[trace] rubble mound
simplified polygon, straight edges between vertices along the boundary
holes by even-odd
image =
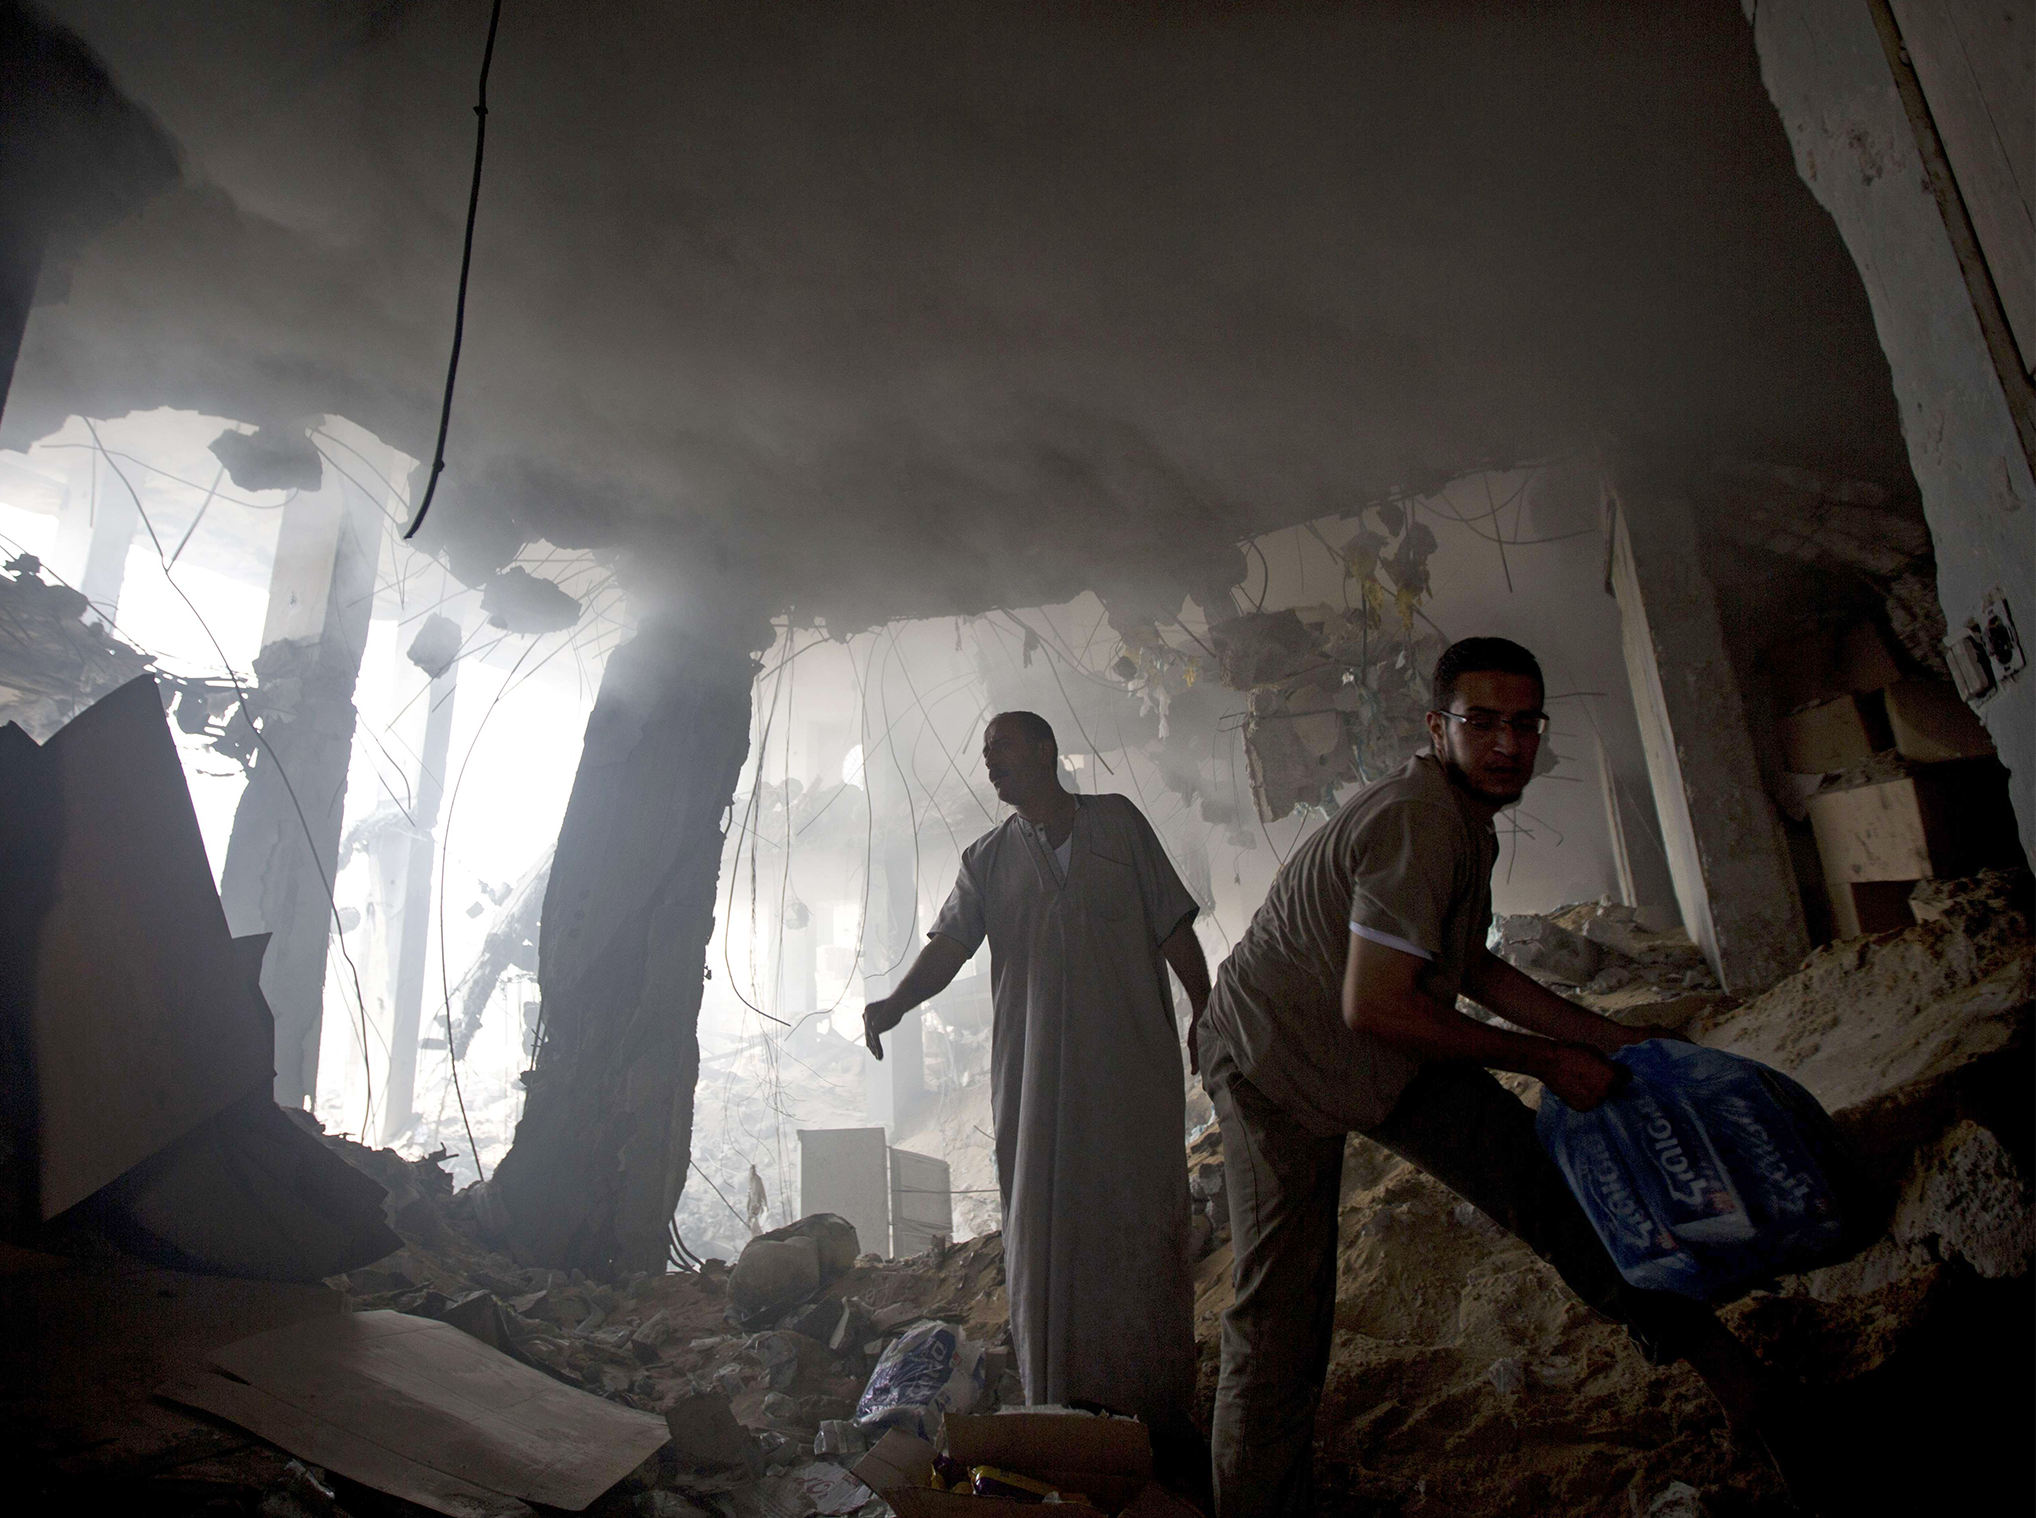
[[[1940,1124],[1943,1089],[1989,1058],[2025,1047],[2032,999],[2036,999],[2036,944],[2031,941],[2030,882],[2027,873],[1990,871],[1965,881],[1928,881],[1918,908],[1924,919],[1911,927],[1831,944],[1813,951],[1797,973],[1739,1008],[1723,1009],[1696,1022],[1690,1031],[1703,1042],[1760,1060],[1795,1076],[1871,1152],[1922,1144]]]
[[[1953,1362],[1993,1331],[2027,1343],[2029,1258],[2036,1241],[2029,1188],[2027,1031],[2036,961],[2030,938],[2027,877],[1990,873],[1968,881],[1926,883],[1914,928],[1816,951],[1796,975],[1742,1007],[1708,987],[1685,987],[1694,950],[1680,934],[1647,934],[1624,909],[1590,905],[1514,926],[1511,943],[1570,945],[1529,925],[1542,922],[1639,968],[1622,993],[1579,997],[1625,1022],[1684,1023],[1700,1041],[1754,1056],[1804,1081],[1876,1163],[1890,1199],[1887,1233],[1853,1261],[1775,1283],[1722,1310],[1726,1321],[1779,1372],[1802,1379],[1812,1441],[1841,1464],[1829,1487],[1858,1511],[1878,1510],[1890,1492],[1926,1493],[1932,1470],[2006,1469],[2000,1452],[2024,1447],[2028,1395],[2001,1398]],[[1734,1443],[1703,1384],[1685,1367],[1648,1367],[1623,1335],[1574,1302],[1549,1267],[1432,1179],[1356,1135],[1346,1149],[1334,1346],[1319,1419],[1317,1476],[1323,1510],[1370,1514],[1648,1513],[1680,1484],[1713,1515],[1797,1512],[1766,1460]],[[1196,1272],[1203,1415],[1213,1406],[1221,1312],[1230,1303],[1228,1230],[1216,1231]],[[1221,1138],[1212,1130],[1189,1149],[1193,1193],[1221,1200]],[[1856,1452],[1884,1439],[1887,1456],[1861,1462]],[[1940,1446],[1958,1458],[1925,1466],[1924,1452]],[[1507,1081],[1531,1100],[1531,1082]]]
[[[153,660],[110,634],[101,622],[87,619],[89,606],[84,593],[47,577],[39,559],[25,553],[0,566],[0,619],[9,634],[0,644],[0,725],[17,722],[37,743],[44,742],[101,695],[148,671]]]
[[[986,1388],[991,1406],[1023,1400],[1008,1366],[1009,1333],[1000,1236],[995,1233],[898,1261],[831,1250],[823,1283],[764,1320],[753,1304],[732,1301],[729,1267],[710,1259],[698,1271],[632,1275],[612,1282],[523,1264],[489,1246],[476,1187],[456,1193],[438,1154],[414,1161],[327,1135],[327,1145],[389,1189],[386,1213],[405,1246],[381,1261],[332,1280],[352,1311],[384,1308],[441,1319],[569,1385],[667,1418],[675,1438],[656,1468],[596,1505],[601,1513],[728,1518],[794,1518],[813,1511],[814,1463],[852,1464],[861,1438],[836,1426],[850,1420],[869,1373],[887,1344],[915,1322],[940,1319],[988,1346]],[[838,1225],[824,1216],[799,1225]]]
[[[1335,1338],[1318,1421],[1317,1479],[1324,1512],[1438,1514],[1564,1513],[1619,1518],[1642,1511],[1676,1480],[1695,1485],[1715,1512],[1785,1512],[1780,1484],[1760,1460],[1732,1447],[1713,1403],[1692,1371],[1647,1366],[1620,1331],[1576,1303],[1550,1268],[1471,1206],[1403,1160],[1360,1136],[1347,1142],[1340,1224]],[[1213,1409],[1221,1312],[1229,1305],[1231,1249],[1225,1241],[1201,1265],[1196,1279],[1203,1417]]]
[[[1602,901],[1568,906],[1546,915],[1520,914],[1499,917],[1496,953],[1524,972],[1623,1024],[1651,1023],[1678,1030],[1698,1016],[1727,1001],[1700,950],[1679,927],[1655,928],[1633,907]]]

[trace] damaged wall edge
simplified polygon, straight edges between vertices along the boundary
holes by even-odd
[[[1983,618],[1990,599],[2006,602],[2026,641],[2036,622],[2036,485],[2012,398],[2007,394],[1938,192],[1955,201],[1972,187],[1940,184],[1917,134],[1876,22],[1876,6],[1844,0],[1765,0],[1749,14],[1763,82],[1786,131],[1800,176],[1836,224],[1862,279],[1891,376],[1907,450],[1935,547],[1941,605],[1952,636]],[[2025,673],[1997,685],[1977,709],[2012,777],[2011,789],[2024,854],[2036,855],[2036,708]],[[1928,9],[1901,6],[1909,20],[1943,21]],[[2021,270],[1994,268],[1995,280],[2029,277]],[[1950,103],[1933,97],[1930,111]]]
[[[285,506],[252,702],[262,736],[235,817],[220,881],[220,898],[235,934],[269,931],[273,936],[261,983],[276,1020],[275,1097],[281,1106],[307,1106],[316,1092],[324,988],[333,923],[332,898],[357,711],[354,696],[372,608],[384,520],[372,504],[346,490],[336,472],[328,472],[320,490],[296,497]]]
[[[697,1028],[724,834],[723,820],[749,749],[752,684],[758,667],[740,630],[711,629],[701,617],[688,623],[649,621],[610,657],[592,716],[546,890],[540,930],[539,972],[544,1028],[515,1142],[486,1188],[499,1229],[518,1251],[541,1263],[604,1275],[663,1270],[669,1250],[668,1231],[688,1167],[699,1056]]]

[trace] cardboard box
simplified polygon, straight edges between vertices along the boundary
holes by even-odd
[[[1062,1492],[1081,1494],[1088,1502],[1061,1502],[1049,1510],[1063,1518],[1200,1518],[1195,1510],[1154,1483],[1151,1445],[1146,1425],[1133,1419],[1034,1411],[975,1416],[950,1413],[943,1422],[947,1453],[967,1468],[982,1463],[1049,1482]],[[935,1449],[930,1443],[893,1430],[856,1465],[853,1475],[885,1499],[901,1518],[1016,1518],[1020,1510],[1037,1511],[1039,1504],[934,1490],[929,1486]]]
[[[1989,866],[2021,863],[2017,831],[2007,792],[2005,770],[1995,761],[1982,759],[1924,766],[1896,779],[1849,789],[1820,792],[1809,799],[1808,811],[1827,878],[1848,882],[1899,881],[1963,876]]]
[[[1847,694],[1788,716],[1781,724],[1781,739],[1789,771],[1799,774],[1829,774],[1851,769],[1895,744],[1879,692]]]
[[[2016,823],[2007,792],[2007,772],[1993,759],[1974,759],[1923,766],[1900,778],[1849,789],[1820,792],[1809,799],[1808,811],[1833,908],[1839,938],[1903,925],[1907,890],[1919,879],[1960,877],[1990,866],[2012,867],[2022,863]]]
[[[1886,720],[1894,746],[1904,757],[1917,762],[1937,762],[1993,755],[1994,747],[1983,723],[1949,683],[1929,681],[1900,681],[1887,686],[1883,694]]]
[[[1879,690],[1901,678],[1901,671],[1881,634],[1872,623],[1862,621],[1851,624],[1840,634],[1835,648],[1832,672],[1838,689],[1858,693]]]
[[[1813,623],[1789,629],[1765,651],[1765,661],[1784,710],[1848,694],[1874,691],[1902,678],[1902,672],[1877,629],[1870,623],[1858,622],[1839,628]]]

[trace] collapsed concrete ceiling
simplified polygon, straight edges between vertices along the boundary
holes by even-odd
[[[1082,590],[1159,601],[1241,579],[1240,536],[1468,472],[1600,442],[1777,458],[1898,485],[1908,478],[1889,384],[1856,271],[1794,170],[1737,5],[1554,7],[883,4],[743,6],[514,0],[501,22],[462,372],[445,477],[426,533],[472,581],[537,537],[629,560],[635,596],[716,586],[833,626],[1064,599]],[[66,417],[172,404],[282,428],[341,413],[415,457],[429,457],[451,326],[487,0],[168,5],[131,0],[54,0],[47,13],[80,36],[181,155],[182,178],[46,275],[0,438],[19,448]]]

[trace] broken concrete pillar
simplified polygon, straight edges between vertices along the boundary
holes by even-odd
[[[894,1140],[913,1131],[927,1104],[923,1016],[922,1008],[907,1013],[891,1032],[884,1035],[885,1058],[881,1061],[865,1056],[865,1114],[867,1122],[883,1127]],[[878,979],[865,980],[866,1001],[884,994]]]
[[[887,995],[902,979],[919,950],[915,864],[912,846],[894,830],[886,835],[871,864],[877,875],[871,882],[864,934],[864,1001]],[[885,1058],[880,1061],[864,1056],[866,1120],[887,1129],[894,1140],[911,1131],[927,1102],[922,1011],[914,1009],[884,1038]]]
[[[387,932],[395,942],[387,979],[390,1012],[389,1057],[381,1125],[383,1143],[391,1142],[411,1125],[428,942],[431,926],[431,897],[436,827],[443,798],[452,726],[460,630],[450,619],[435,615],[426,620],[406,655],[430,676],[426,729],[408,828],[383,832],[374,843],[374,864]]]
[[[250,713],[261,733],[231,833],[219,891],[233,934],[272,933],[261,976],[262,989],[274,1014],[276,1033],[275,1099],[284,1107],[303,1107],[315,1096],[327,955],[333,921],[331,899],[357,713],[353,701],[379,565],[383,516],[334,472],[327,472],[319,489],[292,498],[283,512]]]
[[[490,1211],[514,1245],[535,1262],[607,1275],[664,1268],[669,1226],[687,1173],[698,1063],[697,1026],[724,834],[724,818],[748,748],[754,663],[741,633],[650,622],[610,657],[591,719],[544,900],[538,956],[544,1027],[514,1145],[489,1182]]]
[[[74,453],[69,464],[52,567],[87,598],[90,618],[112,626],[116,622],[127,557],[139,520],[137,503],[124,484],[110,476],[96,449]]]
[[[1800,175],[1832,217],[1860,271],[1893,382],[1912,468],[1934,541],[1938,593],[1951,637],[1951,659],[2008,769],[2023,851],[2036,859],[2036,707],[2025,666],[2029,639],[2036,630],[2036,481],[2030,460],[2036,439],[2036,394],[2027,372],[2036,357],[2036,235],[2031,232],[2032,105],[2028,94],[2028,7],[1934,6],[1880,0],[1766,0],[1751,13],[1762,76],[1791,142]]]
[[[1809,949],[1806,925],[1783,833],[1763,784],[1738,686],[1726,649],[1714,592],[1703,570],[1695,525],[1688,503],[1672,487],[1645,482],[1629,470],[1607,489],[1610,574],[1620,611],[1626,663],[1672,878],[1685,926],[1724,988],[1738,996],[1762,989],[1792,972]]]

